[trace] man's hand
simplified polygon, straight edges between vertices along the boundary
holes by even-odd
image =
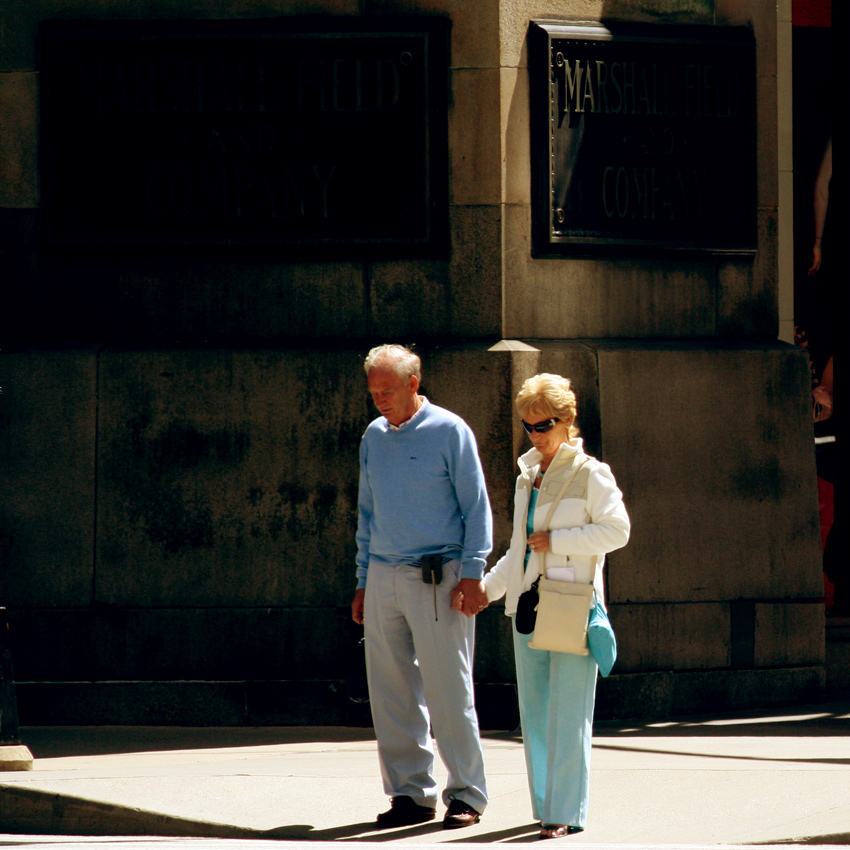
[[[807,272],[808,276],[814,276],[820,269],[822,261],[822,250],[820,241],[816,241],[813,247],[811,265]]]
[[[468,617],[473,617],[488,606],[488,602],[483,582],[477,579],[461,579],[455,588],[451,591],[452,599],[452,608],[463,613]]]
[[[365,595],[365,588],[357,589],[351,605],[352,617],[355,623],[362,625],[364,621]]]

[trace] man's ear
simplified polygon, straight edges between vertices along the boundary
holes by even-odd
[[[415,375],[411,375],[409,378],[408,386],[411,392],[415,393],[419,390],[420,383],[419,379]]]

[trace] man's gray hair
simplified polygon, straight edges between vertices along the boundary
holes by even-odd
[[[398,344],[384,344],[372,348],[367,355],[364,362],[364,368],[367,375],[377,365],[388,365],[405,383],[412,375],[421,381],[421,358],[408,348]]]

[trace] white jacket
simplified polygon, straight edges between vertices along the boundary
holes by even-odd
[[[630,522],[622,496],[608,465],[584,454],[580,438],[570,443],[563,443],[543,477],[534,514],[534,531],[542,530],[554,500],[576,465],[587,459],[572,481],[555,509],[550,522],[550,551],[545,554],[545,567],[573,567],[575,582],[595,583],[597,595],[603,599],[601,574],[605,554],[625,546],[629,538]],[[488,601],[493,601],[505,595],[505,614],[515,614],[519,595],[533,584],[543,568],[544,553],[532,551],[525,569],[527,511],[534,480],[543,457],[537,449],[532,449],[518,459],[520,472],[516,484],[513,530],[509,550],[484,577]]]

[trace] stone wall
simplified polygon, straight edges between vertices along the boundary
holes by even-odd
[[[816,493],[805,356],[776,342],[776,9],[764,0],[696,2],[386,0],[246,3],[157,1],[144,6],[147,19],[274,18],[317,12],[330,15],[441,14],[452,20],[449,113],[449,253],[433,258],[296,258],[273,252],[46,251],[42,241],[38,156],[38,22],[52,18],[120,20],[141,14],[125,3],[10,0],[0,14],[0,257],[5,304],[0,319],[0,456],[5,482],[0,502],[0,602],[11,610],[21,723],[369,723],[364,708],[347,701],[358,440],[371,414],[361,363],[368,346],[385,341],[416,342],[425,360],[425,390],[433,400],[464,415],[478,437],[496,520],[496,558],[508,544],[515,460],[526,444],[511,402],[523,379],[541,370],[574,378],[587,447],[613,467],[634,522],[632,542],[610,558],[607,583],[621,654],[614,676],[600,683],[598,716],[648,715],[813,699],[823,690],[823,618]],[[721,256],[534,259],[531,255],[529,121],[526,33],[531,18],[751,26],[756,36],[758,101],[758,251],[751,258]],[[508,621],[496,605],[480,617],[476,668],[483,725],[508,727],[516,721]]]

